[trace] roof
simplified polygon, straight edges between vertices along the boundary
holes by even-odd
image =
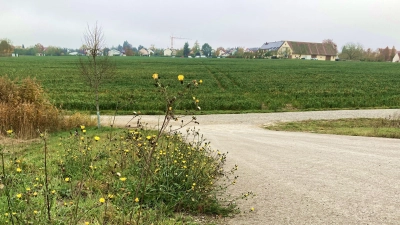
[[[267,42],[260,47],[261,50],[276,51],[283,45],[284,41],[276,41],[278,42],[273,42],[269,43]]]
[[[305,42],[287,41],[294,54],[311,55],[324,55],[333,56],[337,55],[337,46],[329,43],[317,43]]]

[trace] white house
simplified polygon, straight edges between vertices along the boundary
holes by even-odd
[[[168,48],[164,50],[164,56],[172,56],[172,50]]]
[[[396,52],[396,53],[392,61],[393,62],[400,62],[400,51]]]
[[[121,52],[115,49],[112,49],[108,52],[108,56],[120,56],[121,54]]]

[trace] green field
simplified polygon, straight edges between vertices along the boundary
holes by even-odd
[[[373,108],[396,108],[400,106],[400,64],[390,63],[344,62],[309,61],[305,60],[255,60],[233,59],[201,59],[167,58],[114,57],[117,67],[117,75],[115,79],[102,86],[100,106],[102,110],[113,110],[119,101],[119,109],[126,111],[134,110],[149,113],[159,112],[163,110],[153,84],[152,73],[158,73],[163,83],[171,85],[171,91],[178,91],[180,84],[177,80],[177,74],[183,74],[188,82],[194,79],[203,80],[203,84],[196,94],[203,112],[259,112],[309,110],[338,109]],[[78,57],[21,57],[19,58],[0,58],[0,75],[7,75],[11,78],[35,77],[42,85],[55,105],[70,110],[80,110],[95,111],[93,98],[89,89],[80,78],[77,67]],[[191,108],[190,101],[180,109]]]

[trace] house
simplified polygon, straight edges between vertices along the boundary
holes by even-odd
[[[119,51],[115,49],[112,49],[108,51],[108,56],[120,56],[122,53]]]
[[[172,52],[174,52],[170,49],[168,48],[164,50],[164,56],[172,56]]]
[[[333,44],[327,43],[314,43],[308,42],[286,41],[276,41],[278,42],[265,43],[259,48],[265,52],[272,52],[274,56],[292,59],[313,59],[331,61],[335,61],[337,54],[337,46]]]
[[[139,50],[139,55],[142,56],[149,56],[149,51],[148,53],[147,49],[143,48]]]
[[[151,57],[149,56],[154,55],[154,51],[153,51],[150,49],[143,48],[139,50],[139,55],[142,56],[147,56]]]
[[[75,51],[73,52],[67,53],[70,55],[75,56],[79,55],[79,53]]]
[[[396,52],[396,53],[392,61],[393,62],[400,62],[400,51]]]

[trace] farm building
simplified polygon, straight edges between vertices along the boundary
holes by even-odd
[[[396,52],[396,53],[392,61],[393,62],[400,62],[400,51]]]
[[[337,53],[337,46],[329,43],[314,43],[308,42],[286,41],[278,41],[277,42],[265,43],[259,48],[265,52],[271,51],[275,56],[293,59],[313,59],[331,61],[335,61]]]

